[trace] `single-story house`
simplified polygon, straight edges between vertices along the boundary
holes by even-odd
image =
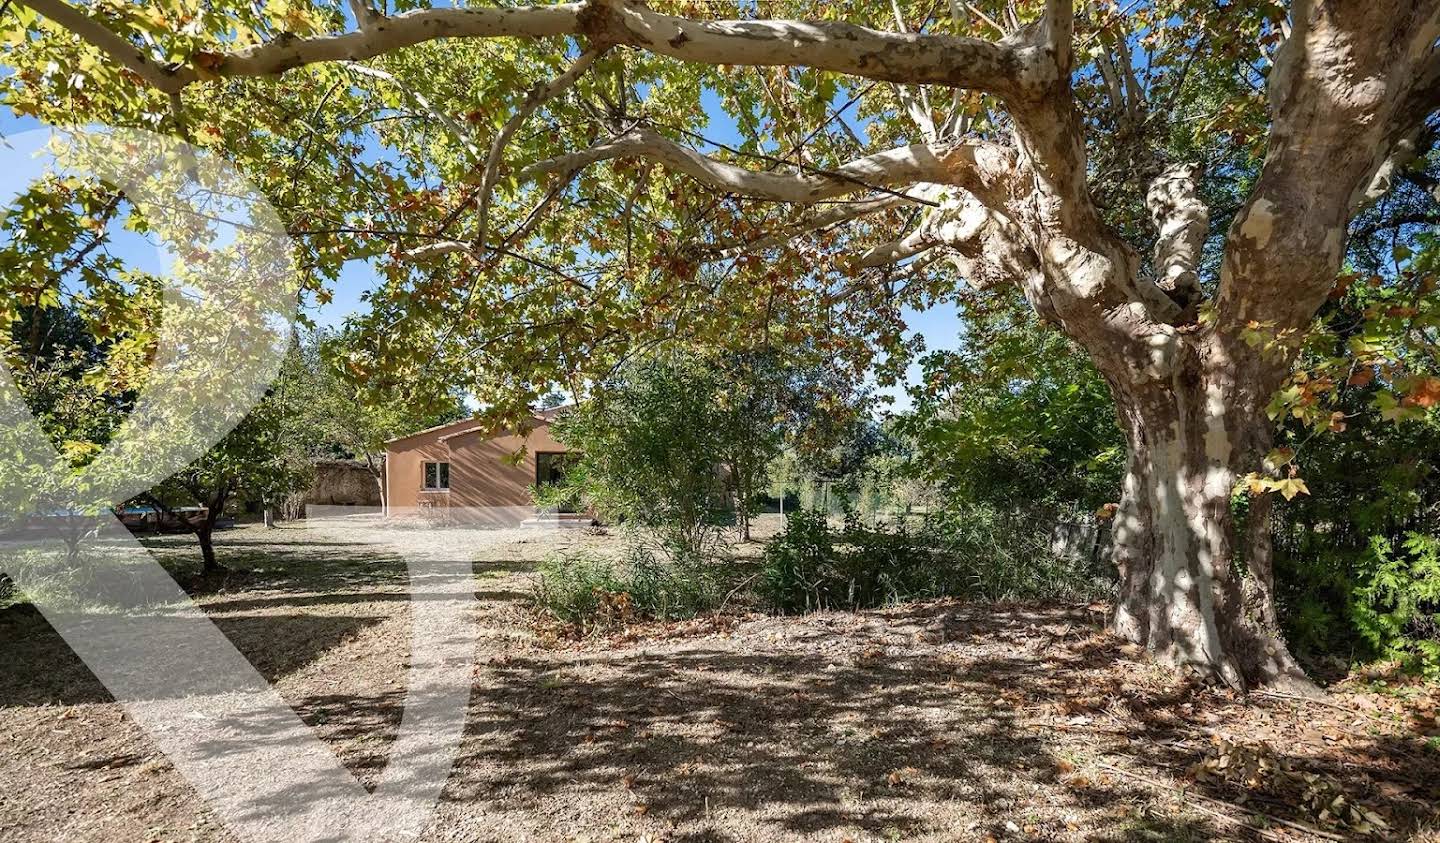
[[[568,447],[551,437],[550,426],[560,408],[535,412],[524,430],[499,430],[469,418],[387,441],[384,479],[386,507],[391,514],[400,515],[410,512],[441,516],[468,523],[510,526],[535,521],[537,514],[531,488],[557,482],[562,476]]]

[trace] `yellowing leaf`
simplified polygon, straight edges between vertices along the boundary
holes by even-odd
[[[1289,478],[1273,482],[1273,487],[1282,494],[1287,501],[1291,500],[1300,494],[1309,494],[1308,488],[1303,480],[1299,478]]]

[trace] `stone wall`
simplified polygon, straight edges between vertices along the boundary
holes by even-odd
[[[315,506],[354,506],[377,507],[381,506],[380,492],[376,481],[362,462],[347,460],[318,461],[315,466],[315,476],[311,486],[303,495],[303,504]]]

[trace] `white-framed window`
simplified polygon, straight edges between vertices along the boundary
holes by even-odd
[[[450,462],[423,462],[423,489],[434,491],[445,491],[450,489]]]

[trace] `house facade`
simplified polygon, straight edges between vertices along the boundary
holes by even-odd
[[[530,489],[559,480],[568,448],[553,438],[550,427],[557,410],[536,412],[526,430],[499,430],[470,418],[387,441],[385,471],[386,507],[391,514],[400,515],[410,512],[439,516],[458,521],[499,526],[513,526],[535,521],[537,514]]]

